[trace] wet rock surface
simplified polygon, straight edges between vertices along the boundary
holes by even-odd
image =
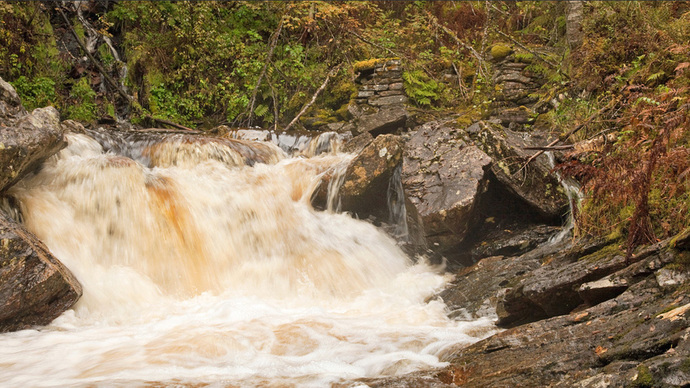
[[[533,322],[519,325],[517,321],[510,322],[511,328],[470,346],[450,349],[445,358],[450,364],[445,368],[420,374],[419,387],[432,387],[439,383],[465,387],[681,387],[690,385],[690,320],[689,271],[690,251],[673,244],[683,237],[678,236],[640,249],[627,261],[621,256],[618,244],[596,240],[582,240],[570,246],[556,244],[545,246],[517,257],[498,256],[487,258],[457,273],[455,281],[439,295],[449,307],[449,314],[457,319],[475,319],[481,316],[500,316],[501,305],[517,287],[523,289],[522,314]],[[395,380],[375,379],[374,386],[395,387]],[[400,381],[415,381],[416,373],[402,377]],[[518,305],[521,300],[511,299]]]
[[[392,135],[382,135],[377,137],[362,150],[348,165],[339,193],[343,211],[350,211],[358,218],[365,219],[373,217],[379,221],[385,221],[389,218],[387,193],[390,181],[397,167],[402,163],[404,142],[400,136]]]
[[[46,325],[74,304],[82,293],[81,285],[68,269],[55,259],[42,242],[21,226],[8,217],[4,212],[0,211],[0,332],[24,329],[39,325]]]
[[[427,241],[443,250],[462,242],[469,230],[475,214],[475,209],[478,198],[486,189],[485,173],[492,160],[481,150],[462,139],[462,132],[434,121],[419,127],[413,132],[405,146],[405,159],[403,167],[403,185],[411,201],[417,209],[423,221]]]
[[[547,156],[543,154],[528,163],[534,151],[526,151],[524,147],[543,146],[549,143],[550,138],[544,134],[536,133],[523,133],[515,132],[491,122],[480,122],[476,132],[473,136],[478,147],[493,159],[491,166],[491,171],[497,179],[519,198],[530,206],[546,220],[554,221],[561,218],[567,212],[568,199],[556,177],[551,172],[552,167]]]

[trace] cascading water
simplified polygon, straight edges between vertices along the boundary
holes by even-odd
[[[562,230],[551,237],[546,244],[550,245],[554,245],[559,243],[569,236],[573,230],[575,225],[575,213],[581,202],[584,195],[580,189],[580,186],[574,180],[563,177],[556,171],[556,175],[568,199],[569,207],[568,218]],[[552,169],[556,166],[555,155],[550,151],[546,151],[545,154]]]
[[[0,385],[13,386],[175,385],[248,386],[323,386],[346,379],[400,374],[443,365],[444,350],[451,345],[473,342],[494,332],[489,318],[467,323],[448,319],[441,301],[424,301],[450,279],[423,262],[412,264],[391,238],[367,223],[337,213],[314,211],[309,200],[321,176],[341,164],[348,155],[330,153],[310,158],[289,158],[274,145],[225,140],[207,141],[172,136],[152,142],[96,135],[68,134],[69,147],[47,161],[41,171],[17,184],[10,194],[19,201],[24,222],[76,276],[85,288],[80,302],[45,328],[0,334]]]

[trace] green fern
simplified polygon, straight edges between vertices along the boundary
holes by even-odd
[[[423,72],[418,70],[408,72],[404,72],[402,76],[404,81],[405,90],[407,94],[416,105],[423,106],[429,106],[440,98],[440,94],[442,86],[434,80],[430,79]]]

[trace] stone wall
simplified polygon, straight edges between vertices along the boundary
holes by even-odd
[[[545,81],[543,75],[532,72],[530,64],[537,59],[529,55],[517,55],[510,51],[492,50],[492,60],[494,67],[493,81],[497,90],[491,105],[491,116],[501,121],[502,125],[513,130],[519,131],[524,129],[525,124],[531,124],[536,114],[539,91]]]
[[[350,106],[350,112],[354,116],[353,122],[356,133],[371,132],[374,136],[384,133],[393,133],[405,127],[408,115],[405,106],[408,99],[405,95],[402,74],[402,65],[400,59],[380,59],[360,62],[355,65],[355,71],[357,75],[356,82],[360,87],[357,96]]]

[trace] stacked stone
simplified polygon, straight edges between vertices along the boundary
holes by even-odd
[[[544,83],[543,79],[527,69],[528,64],[518,61],[514,55],[509,55],[495,62],[493,79],[498,91],[492,104],[494,118],[500,119],[503,125],[514,130],[520,130],[525,124],[529,123],[534,115],[534,108],[539,99],[534,96]]]
[[[356,81],[362,85],[356,99],[356,103],[369,105],[375,108],[388,105],[402,104],[407,101],[407,97],[404,95],[401,64],[400,59],[392,59],[376,64],[374,68],[369,70],[362,70]]]
[[[394,133],[406,125],[407,117],[407,111],[404,105],[408,99],[404,92],[401,61],[398,59],[376,60],[372,66],[360,69],[356,82],[361,85],[354,103],[350,105],[350,112],[353,116],[354,132],[359,133],[370,132],[374,136],[385,133]]]

